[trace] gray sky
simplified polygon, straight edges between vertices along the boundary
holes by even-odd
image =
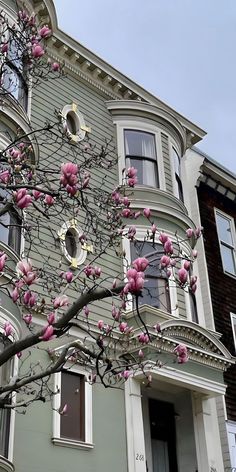
[[[107,0],[54,0],[57,11],[59,27],[112,65],[207,131],[207,135],[199,146],[204,151],[236,173],[236,157],[234,140],[236,121],[236,0],[121,0],[117,1]]]

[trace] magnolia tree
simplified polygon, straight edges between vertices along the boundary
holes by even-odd
[[[158,230],[149,207],[141,212],[133,212],[130,202],[133,187],[137,184],[137,171],[132,167],[124,171],[122,185],[110,190],[107,181],[108,169],[112,172],[117,164],[111,142],[105,142],[100,150],[87,141],[75,145],[71,143],[66,124],[58,111],[54,120],[38,129],[32,128],[27,134],[20,130],[14,137],[7,135],[8,145],[1,151],[0,190],[0,229],[20,232],[22,241],[18,262],[13,264],[9,252],[2,250],[0,256],[1,292],[9,297],[21,314],[22,332],[18,334],[11,319],[7,320],[1,333],[0,367],[17,361],[18,367],[14,375],[0,385],[0,408],[17,408],[26,406],[33,401],[46,399],[54,394],[49,382],[51,375],[74,363],[81,364],[91,372],[90,382],[100,382],[105,386],[119,386],[137,371],[142,371],[150,384],[150,361],[146,359],[144,347],[163,334],[158,324],[148,329],[140,313],[139,307],[145,285],[145,275],[151,265],[184,289],[196,292],[196,278],[189,273],[197,254],[195,249],[185,258],[181,250],[183,242],[176,235],[174,243],[165,233]],[[1,23],[0,99],[2,109],[10,107],[18,88],[13,71],[17,69],[24,82],[23,86],[28,90],[47,80],[63,80],[63,66],[50,60],[46,52],[47,40],[52,33],[47,24],[38,29],[35,17],[21,11],[15,24],[10,25],[2,12],[0,17]],[[78,243],[82,246],[93,246],[93,252],[88,257],[89,262],[74,270],[64,270],[58,237],[58,229],[63,221],[76,219],[79,214],[81,230]],[[137,256],[126,270],[126,274],[117,273],[114,280],[104,275],[101,266],[108,253],[121,258],[126,258],[120,247],[124,237],[132,242],[137,251]],[[107,298],[111,298],[110,321],[91,322],[92,303]],[[140,216],[146,219],[147,232],[142,244],[150,242],[150,254],[143,257],[141,244],[136,245],[136,222]],[[127,302],[133,301],[140,329],[137,335],[126,319]],[[176,362],[185,363],[189,359],[185,345],[178,345],[174,351]],[[38,349],[48,353],[48,361],[43,363],[32,361],[30,357],[33,349]],[[184,241],[191,240],[191,246],[201,233],[201,229],[188,228]],[[76,327],[80,333],[79,340],[72,342],[68,334],[71,327]],[[65,156],[61,165],[55,157],[57,150]],[[36,163],[33,148],[38,146],[40,157]],[[63,346],[56,356],[54,347],[59,345]],[[163,253],[157,256],[157,242]],[[65,405],[59,412],[63,414],[66,410]],[[9,214],[15,217],[7,220]]]

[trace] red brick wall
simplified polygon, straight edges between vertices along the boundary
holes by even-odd
[[[222,265],[214,212],[214,208],[221,210],[232,217],[236,220],[236,203],[230,200],[201,182],[198,190],[198,194],[201,222],[204,229],[204,241],[212,301],[216,330],[222,334],[221,340],[231,353],[231,354],[236,355],[234,343],[230,316],[230,312],[236,313],[236,279],[228,275],[224,274]],[[236,421],[236,365],[226,371],[224,378],[227,385],[226,398],[226,403],[228,419]]]

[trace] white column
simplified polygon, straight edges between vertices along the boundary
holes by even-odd
[[[193,404],[194,424],[196,444],[196,448],[198,465],[198,472],[220,472],[224,470],[218,423],[215,402],[215,398],[209,398],[201,394],[193,393]]]
[[[132,378],[131,378],[126,381],[125,386],[125,398],[126,420],[127,442],[128,464],[128,472],[146,472],[146,462],[145,451],[144,430],[141,397],[141,388],[139,383]]]

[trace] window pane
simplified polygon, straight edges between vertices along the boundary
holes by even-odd
[[[152,134],[144,132],[133,130],[125,130],[125,148],[126,156],[133,156],[148,157],[156,160],[156,157],[155,136]]]
[[[0,455],[1,455],[7,458],[8,456],[8,446],[9,440],[10,420],[10,409],[0,409]]]
[[[190,301],[190,306],[192,321],[196,323],[199,323],[197,310],[196,299],[195,294],[190,291],[189,293]]]
[[[175,172],[180,178],[180,157],[174,148],[173,149],[173,154],[174,166]]]
[[[216,214],[216,219],[217,227],[219,235],[220,240],[232,246],[233,246],[233,243],[231,229],[230,220],[227,218],[217,213]]]
[[[223,261],[224,270],[232,274],[236,275],[235,261],[234,258],[234,250],[222,244],[221,245],[221,253]]]
[[[6,244],[8,244],[9,231],[9,227],[8,227],[10,220],[9,213],[5,214],[0,217],[0,241]],[[3,226],[6,225],[8,226]]]
[[[61,404],[63,407],[66,403],[68,405],[68,409],[66,415],[61,416],[61,437],[77,440],[84,441],[85,439],[85,404],[84,381],[84,376],[69,372],[61,372]]]
[[[127,167],[134,166],[137,170],[138,185],[145,185],[155,187],[159,187],[158,177],[157,172],[157,165],[155,161],[141,159],[131,158],[131,157],[126,159],[126,163]]]

